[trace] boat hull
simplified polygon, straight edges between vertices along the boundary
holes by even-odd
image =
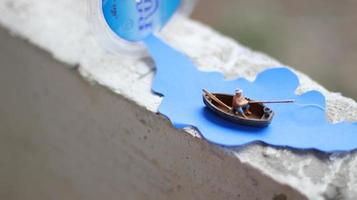
[[[203,101],[208,108],[213,112],[222,118],[235,124],[244,125],[242,126],[262,127],[266,127],[270,125],[272,121],[274,114],[274,112],[263,104],[253,104],[250,106],[250,110],[252,113],[252,117],[245,118],[241,116],[233,114],[231,111],[225,108],[220,106],[213,101],[205,94],[203,94]],[[233,97],[232,95],[215,93],[212,95],[214,95],[223,102],[229,106],[231,106],[231,104]]]

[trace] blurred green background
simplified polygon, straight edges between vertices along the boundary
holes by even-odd
[[[234,38],[241,43],[252,48],[252,49],[264,52],[276,58],[285,64],[293,67],[307,74],[331,91],[339,92],[346,96],[352,97],[357,101],[357,81],[355,76],[357,75],[357,0],[218,0],[200,0],[193,15],[193,18],[210,25],[224,34]]]

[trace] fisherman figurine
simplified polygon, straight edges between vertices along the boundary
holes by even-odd
[[[235,95],[233,96],[232,105],[233,110],[234,114],[238,115],[239,114],[245,118],[247,118],[247,115],[251,115],[251,113],[249,110],[250,104],[249,106],[249,101],[245,98],[243,94],[243,90],[239,89],[238,88],[235,92]]]
[[[203,89],[203,101],[206,106],[220,117],[227,120],[240,125],[258,127],[265,127],[271,124],[274,114],[273,110],[266,106],[265,104],[290,103],[294,103],[296,100],[273,100],[261,101],[253,100],[249,98],[245,98],[241,89],[237,89],[234,95],[229,94],[217,93],[212,93],[205,89]],[[234,115],[231,115],[233,111]]]

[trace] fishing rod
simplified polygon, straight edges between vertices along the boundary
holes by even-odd
[[[266,104],[273,104],[278,103],[276,104],[282,103],[280,104],[287,103],[295,103],[295,100],[278,100],[276,101],[251,101],[248,103],[253,104],[257,104],[261,103]]]

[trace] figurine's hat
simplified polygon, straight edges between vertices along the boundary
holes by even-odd
[[[241,94],[243,93],[243,90],[241,89],[236,89],[235,92]]]

